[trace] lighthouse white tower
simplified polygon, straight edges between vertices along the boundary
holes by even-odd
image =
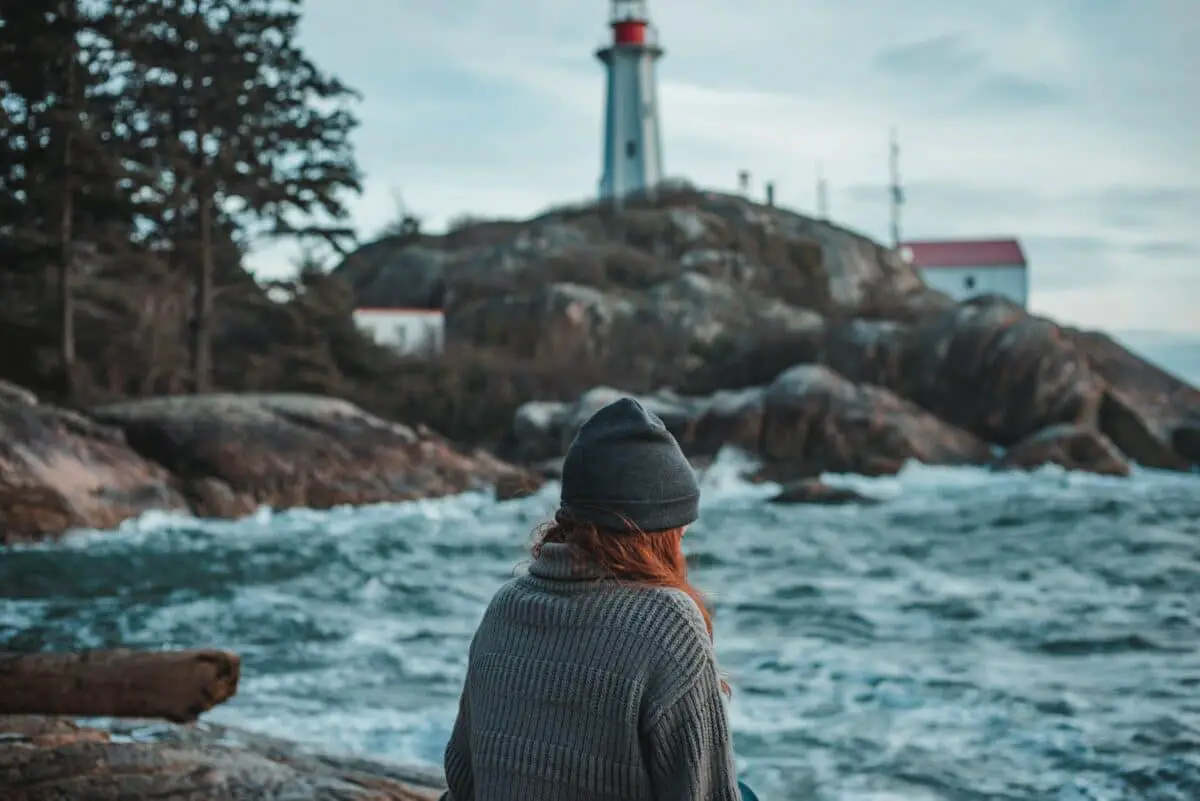
[[[663,170],[656,74],[656,62],[665,52],[658,46],[656,32],[650,22],[645,0],[612,0],[611,20],[612,42],[595,53],[607,70],[607,86],[603,152],[603,171],[600,183],[600,197],[618,199],[628,194],[652,191],[663,179]]]

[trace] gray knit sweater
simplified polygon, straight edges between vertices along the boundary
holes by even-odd
[[[599,570],[578,567],[564,544],[546,544],[526,575],[506,583],[491,602],[470,646],[468,671],[453,732],[445,752],[448,801],[739,801],[729,728],[721,695],[714,653],[698,608],[686,594],[676,590],[632,587],[603,579]]]

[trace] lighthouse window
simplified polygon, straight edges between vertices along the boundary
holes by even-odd
[[[625,151],[628,158],[635,158],[637,151],[637,146],[635,140],[627,140]]]
[[[964,281],[965,288],[969,290],[974,289],[976,285],[976,280],[974,276],[967,276]]]

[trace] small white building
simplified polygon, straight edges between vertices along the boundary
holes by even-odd
[[[444,313],[439,309],[363,307],[355,310],[354,319],[359,328],[373,337],[376,342],[393,348],[406,355],[429,356],[440,354],[444,346]]]
[[[1024,307],[1028,305],[1029,284],[1028,263],[1019,241],[1015,239],[915,241],[900,244],[900,252],[903,259],[917,268],[926,284],[960,301],[981,295],[992,294],[1003,296]]]

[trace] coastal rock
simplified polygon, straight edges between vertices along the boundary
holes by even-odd
[[[989,442],[1008,447],[1050,425],[1061,423],[1092,423],[1097,417],[1104,384],[1093,372],[1088,358],[1073,336],[1051,321],[1028,314],[1015,304],[996,296],[985,296],[958,304],[912,327],[905,336],[903,360],[900,371],[886,376],[889,387],[951,424],[967,430]]]
[[[440,777],[418,769],[367,760],[321,754],[288,742],[209,724],[182,726],[114,726],[112,731],[82,726],[61,718],[0,716],[0,796],[7,801],[39,801],[55,798],[91,801],[152,798],[164,801],[240,801],[252,798],[287,799],[291,801],[434,801],[444,786]]]
[[[707,398],[690,429],[691,436],[686,445],[689,452],[698,456],[715,457],[723,447],[733,447],[750,454],[757,453],[761,435],[764,405],[764,390],[759,386],[740,390],[720,391]]]
[[[586,285],[559,282],[546,285],[528,293],[489,297],[455,308],[447,318],[447,328],[454,340],[496,348],[517,357],[556,362],[575,361],[582,363],[599,362],[611,356],[615,331],[630,323],[635,311],[633,303]]]
[[[439,496],[492,485],[518,469],[482,453],[464,454],[444,439],[425,429],[418,430],[377,418],[342,400],[298,394],[235,395],[214,394],[137,400],[92,409],[94,418],[123,430],[131,446],[146,457],[163,465],[193,487],[206,486],[223,495],[228,487],[237,509],[249,501],[277,508],[296,507],[322,508]],[[196,484],[214,479],[221,484]]]
[[[447,317],[448,337],[455,342],[496,349],[509,356],[562,366],[574,373],[590,365],[596,381],[609,374],[642,383],[676,383],[688,374],[702,370],[710,360],[746,338],[768,332],[786,333],[809,330],[821,323],[820,315],[708,276],[692,273],[653,285],[643,291],[603,290],[581,284],[551,283],[527,292],[492,296],[457,306]]]
[[[992,459],[989,447],[972,434],[946,423],[883,388],[856,385],[822,365],[801,365],[783,373],[772,384],[694,398],[665,392],[637,397],[647,408],[659,415],[690,458],[703,463],[725,447],[735,447],[765,460],[761,479],[787,481],[815,476],[825,472],[849,472],[873,475],[897,473],[908,459],[933,464],[986,464]],[[517,411],[513,425],[531,439],[529,444],[516,443],[517,450],[547,458],[562,456],[579,426],[596,410],[629,393],[602,386],[587,392],[574,404],[539,403]],[[557,454],[548,453],[557,438]]]
[[[1113,476],[1129,476],[1131,469],[1128,460],[1110,439],[1093,427],[1076,424],[1058,424],[1044,429],[1029,437],[1010,448],[996,465],[1002,469],[1032,470],[1048,464],[1058,465],[1066,469]]]
[[[668,392],[637,396],[638,400],[646,409],[659,417],[667,428],[683,446],[691,441],[691,427],[704,403],[703,399],[693,399],[681,397]],[[582,425],[598,410],[629,394],[610,387],[597,387],[585,393],[568,408],[562,419],[562,428],[559,434],[560,453],[564,454]]]
[[[825,332],[822,351],[818,361],[853,382],[869,384],[896,389],[901,386],[905,378],[905,347],[911,326],[894,321],[857,319],[828,326]]]
[[[1200,466],[1200,390],[1135,355],[1106,335],[1092,332],[1073,332],[1072,338],[1084,355],[1091,369],[1102,381],[1103,393],[1098,416],[1098,427],[1122,451],[1137,463],[1147,467],[1171,470],[1189,470]]]
[[[879,503],[877,499],[869,497],[849,488],[835,487],[818,480],[801,480],[784,485],[778,494],[769,499],[769,503],[778,504],[843,505],[873,505]]]
[[[146,459],[125,444],[121,431],[98,424],[75,412],[40,403],[35,396],[20,388],[0,382],[0,544],[35,540],[60,534],[71,528],[109,528],[152,509],[185,510],[187,506],[167,469]]]
[[[598,410],[620,398],[630,394],[610,387],[601,386],[589,390],[572,403],[535,401],[524,404],[515,413],[510,437],[515,458],[522,464],[553,463],[563,456],[582,424]],[[682,445],[691,441],[691,429],[704,403],[704,399],[689,399],[669,393],[636,396],[639,402],[662,419],[667,427]]]
[[[562,457],[562,434],[569,408],[567,403],[548,401],[531,401],[520,406],[514,414],[510,439],[511,444],[510,451],[513,459],[523,464],[532,464]]]
[[[606,292],[621,289],[639,290],[688,274],[738,286],[795,307],[817,311],[905,319],[922,316],[949,304],[948,298],[926,287],[913,267],[889,249],[841,227],[775,207],[766,207],[739,196],[678,187],[650,199],[632,199],[618,216],[607,205],[592,203],[552,210],[530,221],[471,221],[441,236],[391,237],[366,245],[349,256],[334,272],[352,285],[359,306],[423,306],[436,288],[444,287],[448,309],[480,299],[529,292],[551,283],[566,282],[588,285]]]
[[[814,477],[826,472],[884,475],[897,473],[909,460],[938,465],[978,465],[991,461],[990,449],[982,440],[880,387],[856,385],[826,367],[817,365],[801,365],[783,373],[766,389],[759,449],[765,475],[773,480],[786,481]]]

